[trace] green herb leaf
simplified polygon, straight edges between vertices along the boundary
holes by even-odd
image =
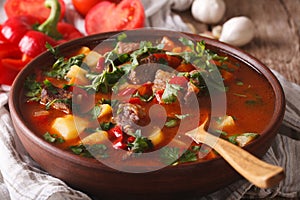
[[[243,82],[238,80],[237,82],[236,80],[236,85],[241,86],[245,85],[244,84]]]
[[[247,98],[247,95],[243,94],[233,93],[233,95],[240,97]]]
[[[236,145],[237,143],[236,139],[238,135],[234,135],[229,137],[228,136],[228,141]]]
[[[153,145],[151,141],[147,138],[142,136],[141,134],[141,130],[137,130],[135,134],[134,133],[135,138],[134,142],[130,143],[128,143],[128,146],[132,152],[137,153],[142,153],[153,148]]]
[[[162,162],[168,165],[172,164],[175,165],[177,160],[179,159],[179,148],[173,147],[163,147],[162,149],[161,147],[159,154],[160,152],[160,158]]]
[[[74,154],[79,155],[86,150],[84,146],[85,145],[80,144],[82,145],[72,146],[70,146],[70,149]]]
[[[83,156],[84,157],[93,158],[91,157],[98,158],[107,158],[108,156],[107,151],[106,153],[107,147],[103,144],[85,145],[81,144],[80,145],[72,146],[71,145],[70,149],[74,154]]]
[[[118,42],[119,42],[127,38],[127,35],[124,33],[120,33],[122,34],[119,34],[117,38]]]
[[[102,109],[101,108],[101,107],[97,105],[93,107],[89,112],[91,115],[93,120],[97,119],[100,114]]]
[[[47,142],[54,143],[62,143],[66,141],[62,138],[60,137],[59,137],[55,134],[51,134],[48,132],[46,132],[43,136],[43,137]]]
[[[180,37],[182,38],[179,38],[179,41],[184,45],[190,47],[194,52],[195,49],[193,41],[190,40],[184,37]]]
[[[97,92],[100,91],[104,93],[108,93],[110,90],[114,85],[114,84],[118,82],[120,78],[124,75],[124,70],[123,72],[120,68],[114,67],[113,67],[110,69],[109,67],[100,74],[87,74],[86,77],[92,81],[92,84],[83,87],[88,90],[91,89]]]
[[[58,49],[53,47],[52,45],[47,42],[46,43],[45,45],[46,47],[50,52],[50,53],[54,55],[55,58],[57,58],[59,54],[58,51]]]
[[[56,62],[53,65],[51,70],[45,73],[48,76],[60,79],[63,79],[68,72],[70,70],[71,66],[76,65],[81,66],[85,57],[85,55],[84,54],[80,54],[70,58],[67,60],[63,57],[58,58]]]
[[[175,114],[176,118],[180,119],[181,120],[186,118],[190,116],[190,114],[186,114],[180,115]]]
[[[179,161],[180,163],[191,162],[197,161],[198,157],[197,152],[198,151],[189,150],[185,151],[179,159]]]
[[[114,123],[110,122],[103,122],[99,124],[101,125],[100,126],[102,130],[107,131],[114,127],[116,125]]]
[[[162,99],[164,103],[169,104],[175,102],[177,99],[178,91],[179,91],[183,88],[181,87],[180,86],[175,84],[171,84],[167,83],[166,86],[166,87],[162,96]]]
[[[177,126],[178,123],[176,119],[172,118],[168,120],[165,124],[166,127],[171,128]]]
[[[27,91],[26,90],[25,96],[29,98],[29,101],[39,101],[42,89],[42,84],[36,81],[35,79],[35,75],[30,75],[32,76],[27,77],[25,81],[25,87]]]

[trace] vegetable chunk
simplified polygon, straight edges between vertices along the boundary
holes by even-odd
[[[66,140],[71,140],[77,138],[80,133],[86,128],[88,127],[89,123],[89,122],[83,119],[76,117],[75,117],[72,115],[67,115],[64,117],[56,118],[53,123],[51,128],[53,132],[58,134],[64,138]]]
[[[99,144],[105,142],[108,138],[108,133],[105,131],[99,130],[101,131],[98,131],[86,137],[81,140],[82,144],[86,145],[90,145]]]
[[[73,83],[80,84],[88,84],[89,82],[89,80],[85,77],[87,73],[87,71],[81,68],[77,65],[73,65],[70,69],[71,70],[67,73],[66,77],[69,78],[70,78],[70,80],[69,84],[75,84]]]

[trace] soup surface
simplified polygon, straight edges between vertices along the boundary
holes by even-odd
[[[116,42],[92,49],[85,47],[80,48],[66,57],[57,57],[57,61],[45,70],[37,69],[32,75],[27,78],[21,99],[24,104],[22,110],[24,117],[38,135],[59,148],[87,157],[111,160],[117,163],[141,159],[140,165],[150,165],[160,162],[173,165],[188,162],[199,162],[217,157],[217,153],[204,145],[195,143],[184,134],[197,127],[208,117],[210,121],[209,126],[209,132],[242,147],[255,140],[264,129],[273,114],[274,104],[272,89],[265,79],[257,72],[234,59],[223,55],[219,55],[205,47],[205,41],[195,42],[185,38],[173,39],[165,37],[153,42],[147,41],[136,43],[126,41],[126,34],[116,40]],[[152,152],[159,152],[158,158],[143,162],[143,155]]]

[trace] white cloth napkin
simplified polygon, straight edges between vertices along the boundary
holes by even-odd
[[[61,181],[51,176],[41,169],[28,155],[20,143],[12,125],[9,113],[6,106],[8,97],[9,88],[1,87],[0,90],[0,200],[29,200],[33,199],[42,200],[61,200],[59,199],[70,200],[91,200],[92,198],[82,193],[71,188]],[[299,154],[300,150],[300,86],[289,82],[274,70],[274,72],[283,86],[285,92],[287,103],[284,121],[278,134],[275,139],[274,143],[263,158],[267,162],[281,166],[285,169],[286,177],[277,187],[270,189],[260,189],[254,186],[245,180],[238,181],[227,187],[209,195],[196,199],[233,199],[250,198],[254,199],[259,198],[283,197],[290,198],[300,198],[300,162]],[[147,26],[190,32],[188,27],[182,20],[179,15],[175,14],[171,8],[177,8],[183,0],[143,0],[147,18]],[[71,4],[71,0],[64,0],[67,4],[67,20],[71,22],[84,33],[84,21],[74,10]],[[5,18],[2,6],[0,7],[0,19],[2,23]],[[0,6],[3,5],[4,0],[0,0]]]

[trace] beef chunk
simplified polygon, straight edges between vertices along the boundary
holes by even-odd
[[[71,113],[71,107],[70,103],[72,99],[72,92],[68,91],[64,89],[55,87],[56,86],[51,86],[51,88],[45,87],[42,89],[41,94],[41,103],[47,105],[51,104],[52,107],[56,109],[60,110],[68,114]]]
[[[156,72],[160,69],[160,65],[155,63],[148,63],[139,66],[135,69],[130,72],[128,76],[129,81],[134,84],[138,84],[139,85],[151,81],[149,82],[153,82]]]
[[[156,72],[164,66],[162,65],[161,65],[155,56],[151,55],[146,55],[146,56],[139,58],[139,66],[137,67],[129,73],[128,78],[132,84],[142,84],[148,82],[153,82]]]
[[[138,128],[138,126],[140,126],[144,124],[146,119],[146,114],[145,110],[141,106],[136,104],[124,103],[125,104],[120,104],[118,108],[118,112],[115,119],[117,125],[121,126],[124,132],[128,134],[130,134],[135,133],[135,132]]]
[[[152,88],[154,93],[160,90],[165,89],[166,85],[167,82],[176,74],[172,73],[165,71],[159,69],[159,71],[158,69],[155,75],[154,84]]]
[[[139,49],[140,45],[139,43],[129,43],[119,42],[118,45],[118,54],[123,54],[132,52]]]
[[[193,84],[194,83],[188,82],[188,86],[186,94],[184,95],[184,99],[186,103],[189,103],[189,99],[190,100],[192,95],[194,94],[196,97],[197,95],[200,91],[200,89]]]

